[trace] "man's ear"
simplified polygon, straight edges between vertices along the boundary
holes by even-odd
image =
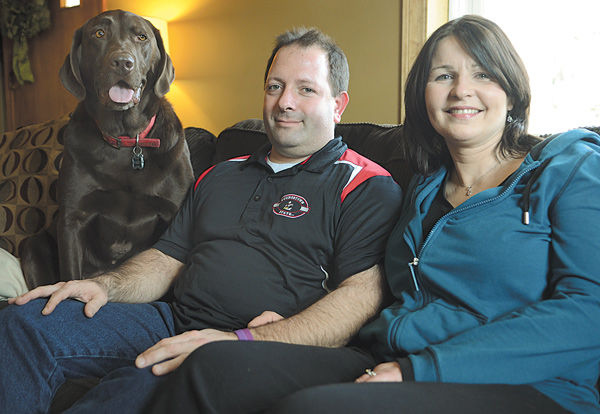
[[[349,102],[349,96],[347,92],[348,91],[342,91],[335,99],[336,107],[335,105],[334,114],[334,121],[336,124],[341,122],[341,118],[343,113]]]

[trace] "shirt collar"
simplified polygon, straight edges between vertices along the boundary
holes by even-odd
[[[330,141],[318,151],[312,155],[306,160],[287,170],[280,172],[284,174],[287,172],[294,174],[301,170],[317,173],[321,173],[334,162],[338,160],[347,149],[347,145],[343,142],[340,135]],[[259,164],[270,169],[266,161],[266,157],[271,150],[271,144],[267,143],[251,155],[241,166],[243,168],[253,164]]]

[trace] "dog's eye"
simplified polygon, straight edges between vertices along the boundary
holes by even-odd
[[[138,35],[138,39],[141,41],[146,41],[148,39],[147,35],[146,35],[142,33]]]
[[[100,29],[98,29],[97,31],[96,29],[95,36],[98,38],[104,37],[105,33],[104,30]]]

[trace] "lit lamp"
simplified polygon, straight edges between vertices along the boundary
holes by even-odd
[[[76,7],[80,6],[80,0],[61,0],[60,5],[61,8],[67,8]]]
[[[145,19],[149,21],[153,24],[155,28],[159,30],[162,38],[165,49],[168,55],[170,52],[169,46],[168,27],[168,22],[164,19],[155,17],[141,16]]]

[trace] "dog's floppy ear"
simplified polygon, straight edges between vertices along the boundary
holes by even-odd
[[[164,44],[159,30],[152,26],[156,40],[160,53],[161,58],[157,66],[158,71],[157,80],[154,86],[154,93],[160,98],[164,96],[170,90],[170,86],[175,78],[175,71],[171,60],[164,47]]]
[[[86,95],[86,91],[81,78],[79,65],[83,27],[75,30],[70,52],[66,57],[64,62],[60,70],[60,79],[66,89],[76,97],[80,101],[84,99]]]

